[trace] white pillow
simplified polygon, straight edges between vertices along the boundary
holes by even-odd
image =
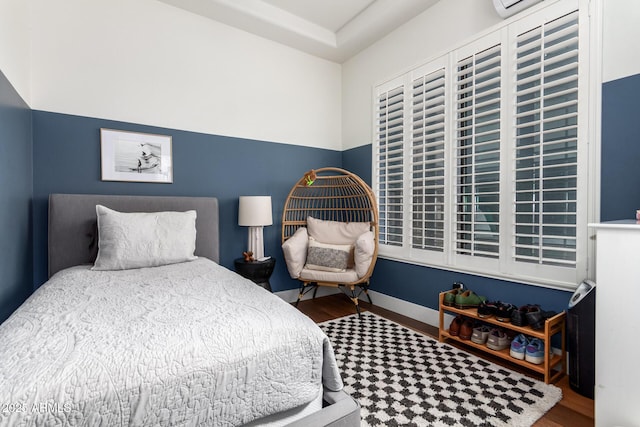
[[[344,272],[349,266],[349,260],[353,258],[351,254],[353,247],[352,245],[340,245],[317,242],[313,237],[309,237],[308,251],[306,265],[306,269],[336,272]]]
[[[351,223],[322,220],[311,217],[307,217],[307,226],[309,236],[322,243],[339,244],[348,244],[353,245],[357,238],[365,232],[370,230],[370,222],[349,222]]]
[[[354,250],[355,270],[358,278],[362,278],[367,273],[372,261],[375,248],[375,237],[373,231],[368,231],[359,236],[356,241]]]
[[[308,246],[308,238],[307,229],[304,227],[299,227],[293,235],[282,244],[282,247],[287,267],[291,277],[297,279],[300,275],[306,261]]]
[[[196,240],[196,211],[177,212],[125,213],[115,211],[101,205],[96,205],[98,229],[98,254],[92,270],[120,270],[164,265],[194,260],[198,257],[194,255]]]

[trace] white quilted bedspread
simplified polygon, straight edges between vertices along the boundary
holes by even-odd
[[[317,396],[321,382],[331,390],[340,390],[342,385],[331,346],[326,336],[312,321],[285,302],[249,281],[207,259],[201,258],[195,261],[167,266],[123,271],[90,271],[86,265],[59,272],[30,297],[0,328],[0,426],[64,425],[111,426],[215,425],[235,426],[309,402]]]

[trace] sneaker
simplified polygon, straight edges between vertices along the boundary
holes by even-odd
[[[488,338],[490,331],[491,331],[489,327],[485,325],[480,325],[482,326],[475,327],[473,330],[472,336],[471,337],[471,341],[478,344],[485,344]]]
[[[502,329],[495,328],[490,331],[487,341],[486,346],[491,349],[496,351],[506,349],[509,345],[509,340],[506,333]]]
[[[541,364],[544,362],[545,354],[544,342],[537,338],[533,338],[526,347],[525,352],[525,360],[531,363],[536,364]]]
[[[497,307],[498,302],[488,302],[484,301],[482,302],[481,302],[477,309],[477,313],[478,317],[482,318],[486,318],[490,317],[495,314],[495,311]]]
[[[529,342],[526,336],[522,334],[520,334],[515,337],[511,343],[510,352],[510,356],[516,359],[523,360],[525,359],[525,353],[526,347],[529,343]]]
[[[513,304],[505,303],[498,303],[495,312],[495,316],[497,321],[504,322],[510,322],[513,311],[517,309]]]

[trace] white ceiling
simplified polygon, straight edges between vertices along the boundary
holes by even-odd
[[[158,0],[163,2],[252,33],[329,60],[341,63],[438,2],[440,0]]]
[[[273,6],[291,13],[301,18],[325,28],[335,33],[357,15],[372,4],[375,0],[295,0],[262,0]]]

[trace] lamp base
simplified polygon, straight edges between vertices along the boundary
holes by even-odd
[[[248,251],[253,252],[253,256],[254,260],[258,260],[264,257],[263,226],[250,226],[248,229]]]

